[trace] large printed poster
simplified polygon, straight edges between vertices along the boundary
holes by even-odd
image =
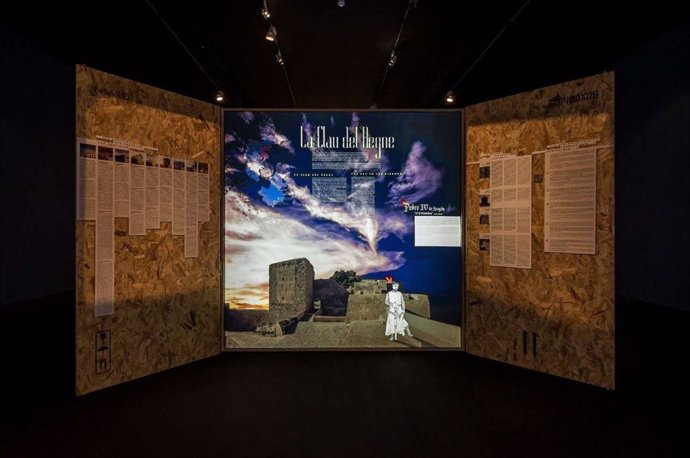
[[[413,348],[432,347],[457,348],[461,346],[462,267],[461,162],[461,114],[456,111],[397,112],[385,111],[346,112],[304,111],[226,111],[224,117],[224,171],[225,188],[224,323],[226,348]]]

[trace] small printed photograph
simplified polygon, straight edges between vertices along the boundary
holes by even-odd
[[[174,160],[173,166],[174,170],[181,170],[181,171],[185,170],[185,164],[184,160]]]
[[[112,147],[102,146],[98,146],[98,160],[112,161],[113,159],[113,149]]]
[[[485,179],[490,178],[490,159],[487,155],[482,155],[479,159],[479,179]]]
[[[479,244],[479,250],[482,251],[489,251],[490,249],[490,236],[488,235],[480,235]]]
[[[144,158],[143,153],[136,153],[132,154],[130,159],[130,163],[134,165],[144,165]]]
[[[196,172],[197,170],[197,162],[195,161],[188,160],[186,163],[186,171],[191,172]]]
[[[485,207],[484,208],[480,208],[479,215],[479,225],[484,224],[488,225],[490,221],[489,218],[489,208]]]
[[[146,166],[154,167],[158,167],[159,165],[159,156],[160,155],[147,153],[146,156]]]
[[[162,168],[171,169],[172,167],[172,159],[169,157],[162,156],[161,158],[161,160],[162,158],[160,167]]]
[[[208,163],[200,162],[198,164],[198,172],[201,173],[207,174],[208,172]]]
[[[80,143],[80,157],[91,159],[95,159],[96,157],[96,145],[84,143]]]
[[[490,167],[487,163],[487,165],[480,165],[479,170],[479,178],[481,179],[485,179],[490,178]]]
[[[115,149],[115,161],[119,163],[128,163],[129,161],[129,151],[127,150],[119,149]]]
[[[490,207],[490,190],[488,189],[480,189],[479,192],[479,200],[480,198],[479,206],[482,207]]]

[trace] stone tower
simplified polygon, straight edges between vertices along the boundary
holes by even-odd
[[[269,310],[272,320],[276,322],[301,316],[311,310],[313,298],[314,268],[306,258],[299,258],[272,264],[269,267]]]

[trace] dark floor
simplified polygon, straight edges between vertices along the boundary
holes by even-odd
[[[3,392],[0,399],[0,457],[97,457],[249,457],[253,456],[308,457],[464,456],[469,457],[640,457],[689,456],[687,411],[682,404],[690,387],[682,371],[687,364],[689,313],[618,299],[618,390],[613,392],[488,361],[457,352],[236,353],[223,355],[79,398],[71,396],[73,377],[71,295],[65,294],[0,309]]]

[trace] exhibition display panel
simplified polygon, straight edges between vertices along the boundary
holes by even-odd
[[[251,111],[224,111],[225,208],[224,319],[225,348],[299,349],[352,348],[408,349],[421,348],[461,348],[462,263],[461,160],[462,119],[460,111]]]
[[[212,105],[81,66],[77,67],[76,221],[76,326],[77,394],[83,394],[227,351],[306,350],[466,351],[480,356],[608,388],[614,388],[613,75],[608,73],[456,110],[323,110],[221,109]]]

